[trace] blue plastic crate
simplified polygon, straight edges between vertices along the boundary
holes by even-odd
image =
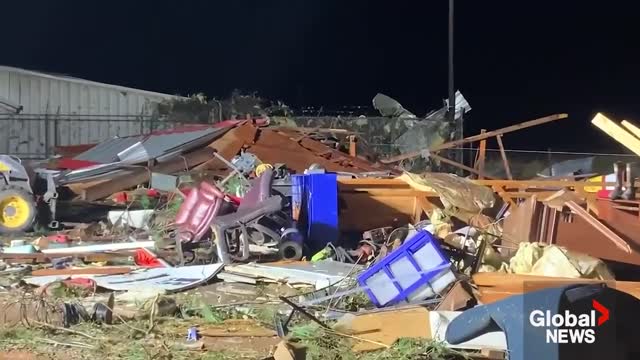
[[[378,263],[373,266],[359,276],[358,281],[373,303],[379,307],[385,306],[404,301],[409,302],[426,298],[435,295],[456,279],[450,268],[450,260],[441,253],[437,240],[429,232],[422,230]]]

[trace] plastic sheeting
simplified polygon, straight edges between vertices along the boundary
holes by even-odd
[[[553,245],[547,245],[536,243],[521,243],[517,252],[510,262],[508,266],[505,266],[500,270],[512,273],[556,277],[579,278],[585,278],[601,280],[615,280],[613,275],[602,260],[586,255],[569,251],[561,247]]]
[[[464,178],[459,177],[455,174],[437,173],[425,173],[421,175],[406,172],[398,178],[404,181],[414,189],[420,191],[430,192],[432,191],[438,194],[446,209],[454,207],[461,210],[473,213],[480,213],[483,209],[487,209],[494,206],[495,200],[493,191],[488,187],[475,184]]]

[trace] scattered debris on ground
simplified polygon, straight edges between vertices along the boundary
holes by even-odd
[[[211,125],[203,124],[60,149],[62,155],[33,170],[11,156],[0,157],[0,171],[7,185],[0,192],[2,247],[0,254],[1,359],[82,359],[92,356],[104,359],[276,359],[524,359],[525,352],[539,359],[559,359],[559,346],[528,322],[535,310],[599,314],[598,326],[610,321],[619,329],[614,340],[633,353],[637,345],[623,336],[639,315],[640,283],[637,278],[640,261],[640,223],[633,164],[615,164],[612,184],[610,174],[514,180],[503,150],[506,179],[490,179],[483,169],[485,142],[494,137],[502,149],[503,134],[567,118],[566,114],[557,114],[454,141],[442,141],[379,161],[358,154],[353,142],[357,132],[341,140],[323,141],[323,131],[269,124],[269,118],[224,121]],[[640,156],[640,139],[635,126],[626,120],[620,125],[598,113],[593,124]],[[470,176],[433,172],[409,173],[397,162],[421,156],[466,171]],[[477,159],[473,168],[442,156],[437,152],[479,142]],[[378,95],[376,103],[382,113],[419,120],[392,99]],[[606,332],[599,332],[605,353],[610,343]]]

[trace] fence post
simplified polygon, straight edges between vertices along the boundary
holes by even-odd
[[[548,148],[547,151],[547,159],[549,171],[549,176],[553,176],[552,164],[552,155],[551,148]]]
[[[60,108],[58,108],[58,110],[54,119],[54,138],[53,136],[54,144],[54,148],[58,148],[57,147],[59,143],[58,136],[58,129],[60,113]]]
[[[45,114],[44,120],[45,130],[45,158],[47,159],[49,158],[50,136],[50,129],[49,118],[48,114]]]

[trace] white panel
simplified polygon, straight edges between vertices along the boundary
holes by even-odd
[[[128,109],[127,108],[128,114],[137,115],[138,111],[137,100],[137,95],[132,93],[127,93]],[[132,121],[125,124],[128,124],[127,129],[127,135],[140,133],[140,125]]]
[[[32,120],[27,120],[27,130],[23,140],[24,152],[28,153],[31,156],[36,153],[38,148],[40,148],[41,138],[40,129],[41,131],[41,120],[30,119]],[[29,91],[30,105],[33,110],[33,113],[37,113],[41,114],[44,113],[44,108],[41,103],[42,96],[41,89],[41,81],[42,79],[34,76],[30,76],[29,79],[30,86]]]
[[[0,97],[9,100],[10,98],[10,74],[7,72],[1,72],[0,70]]]
[[[80,114],[81,112],[82,105],[81,104],[81,85],[73,83],[71,83],[70,88],[69,97],[70,95],[71,114]]]
[[[42,120],[27,120],[19,116],[14,120],[0,123],[0,151],[26,155],[44,151],[45,134],[49,133],[49,145],[53,147],[57,132],[58,145],[72,145],[93,142],[98,142],[117,135],[124,136],[140,134],[140,121],[135,119],[142,114],[151,115],[152,104],[176,96],[89,81],[75,78],[63,77],[0,65],[0,96],[23,106],[22,116],[41,115]],[[50,127],[47,133],[43,114],[51,115]],[[103,115],[92,121],[88,121],[93,115]],[[127,115],[129,121],[114,121],[113,119],[124,120]],[[56,129],[55,115],[59,115]],[[110,122],[109,115],[114,116]]]
[[[99,104],[98,100],[99,96],[98,92],[100,91],[99,88],[91,87],[88,86],[86,89],[89,94],[89,108],[87,112],[85,112],[92,115],[96,115],[100,113]]]
[[[69,114],[71,113],[70,96],[69,89],[71,85],[70,83],[66,82],[59,81],[58,83],[57,81],[59,88],[60,102],[60,114]]]
[[[19,75],[11,73],[9,76],[9,86],[10,92],[8,98],[11,101],[18,104],[23,105],[20,100],[20,79]]]
[[[111,113],[116,112],[118,111],[119,103],[120,100],[118,92],[113,91],[109,91],[109,105]],[[119,124],[120,123],[116,122],[111,121],[113,122],[109,122],[109,127],[108,138],[113,137],[118,135]]]

